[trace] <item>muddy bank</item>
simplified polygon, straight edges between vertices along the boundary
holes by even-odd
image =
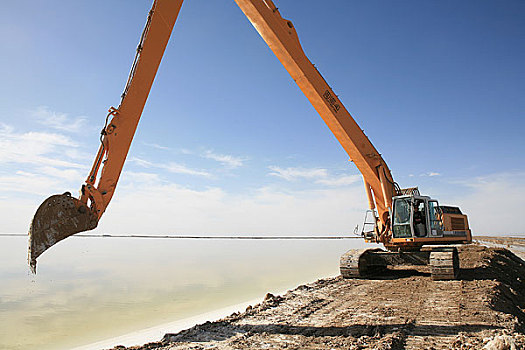
[[[300,286],[281,296],[267,295],[263,302],[248,308],[245,312],[235,314],[215,322],[208,322],[174,334],[166,334],[162,341],[128,349],[276,349],[482,349],[525,349],[525,262],[507,249],[471,245],[460,248],[460,278],[455,281],[433,281],[427,269],[399,270],[368,280],[344,280],[340,277],[319,280],[313,283]],[[127,349],[122,346],[113,349]]]

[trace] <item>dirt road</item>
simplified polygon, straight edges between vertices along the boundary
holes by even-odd
[[[369,280],[344,280],[340,277],[319,280],[310,284],[300,286],[282,296],[267,295],[264,302],[247,309],[243,314],[235,314],[215,322],[209,322],[175,334],[167,334],[162,341],[128,349],[346,349],[483,349],[525,349],[525,262],[506,249],[471,245],[460,249],[461,270],[459,280],[451,281],[433,281],[425,268],[392,272],[389,276],[382,276]]]

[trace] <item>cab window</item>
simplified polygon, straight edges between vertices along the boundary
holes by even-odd
[[[399,238],[412,237],[411,227],[410,223],[411,217],[411,202],[410,198],[401,198],[395,200],[393,216],[393,234],[394,238]]]

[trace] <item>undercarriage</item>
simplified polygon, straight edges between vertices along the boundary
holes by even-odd
[[[446,246],[424,246],[421,250],[415,251],[404,251],[394,252],[377,249],[350,250],[341,257],[340,264],[340,269],[341,275],[345,278],[367,278],[387,272],[387,267],[407,266],[405,267],[422,266],[430,266],[430,272],[433,280],[451,280],[457,278],[459,271],[459,259],[456,247]]]

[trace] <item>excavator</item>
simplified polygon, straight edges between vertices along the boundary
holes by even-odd
[[[277,57],[319,114],[362,174],[369,206],[361,234],[367,243],[382,244],[385,249],[350,250],[340,258],[340,272],[344,278],[366,278],[384,270],[389,266],[400,266],[429,265],[433,280],[456,279],[459,269],[457,244],[470,244],[472,239],[467,217],[458,207],[439,205],[437,200],[421,195],[417,187],[402,189],[394,180],[387,164],[328,84],[303,51],[295,27],[291,21],[282,17],[277,7],[272,0],[234,0]],[[147,98],[182,4],[184,0],[154,0],[138,45],[136,55],[119,106],[109,108],[100,137],[100,145],[91,169],[77,199],[68,192],[49,197],[37,209],[29,230],[28,262],[32,270],[36,274],[36,259],[45,251],[58,242],[77,233],[96,228],[115,192],[118,181]]]

